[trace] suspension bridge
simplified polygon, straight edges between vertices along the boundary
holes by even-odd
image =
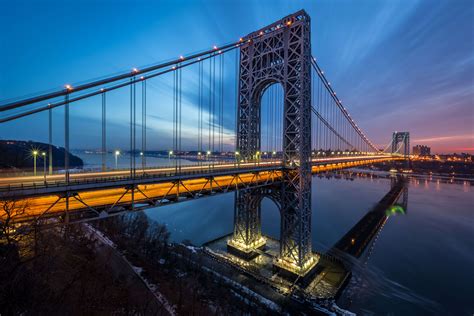
[[[274,263],[276,268],[303,277],[318,262],[311,250],[311,174],[408,158],[409,133],[396,133],[385,150],[379,150],[357,124],[339,98],[311,51],[310,18],[304,11],[299,11],[235,41],[144,68],[134,68],[127,72],[77,85],[68,84],[59,90],[0,105],[0,124],[14,124],[24,118],[47,113],[48,147],[40,158],[45,167],[43,173],[26,172],[0,177],[0,198],[4,205],[0,220],[15,213],[13,220],[18,223],[26,221],[74,222],[94,219],[232,191],[236,191],[233,239],[228,244],[229,250],[246,258],[254,257],[256,250],[266,244],[260,230],[260,202],[263,196],[269,196],[279,207],[282,216],[280,254]],[[80,108],[85,102],[93,103],[101,112],[100,152],[103,164],[99,170],[76,171],[70,167],[70,107]],[[129,109],[128,151],[129,168],[112,168],[107,165],[107,158],[121,154],[108,146],[108,118],[118,102],[127,102]],[[58,132],[53,129],[53,112],[61,109],[64,114],[61,131],[64,135],[64,167],[53,166],[53,138]],[[149,139],[164,138],[170,145],[165,149],[169,165],[153,165],[150,161]],[[172,116],[167,118],[172,134],[157,135],[147,122],[150,116],[172,108]],[[161,102],[149,94],[161,85],[171,95],[169,104]],[[194,126],[183,125],[183,116],[188,122],[190,114],[182,109],[188,103],[198,110],[193,114]]]

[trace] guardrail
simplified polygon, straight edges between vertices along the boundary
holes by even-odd
[[[167,172],[167,171],[152,173],[141,173],[140,175],[130,176],[131,175],[123,176],[99,177],[80,179],[70,179],[69,184],[64,180],[56,181],[36,182],[16,184],[9,184],[5,186],[0,186],[0,192],[5,192],[17,190],[40,189],[55,187],[92,184],[122,182],[123,181],[137,181],[153,179],[173,178],[177,177],[199,175],[207,176],[224,175],[231,173],[257,172],[274,170],[282,168],[281,164],[269,164],[261,165],[257,164],[249,166],[230,168],[216,168],[212,166],[206,166],[197,170]]]

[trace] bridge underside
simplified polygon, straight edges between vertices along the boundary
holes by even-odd
[[[0,220],[5,221],[8,217],[11,222],[19,223],[26,222],[36,222],[49,219],[48,223],[55,224],[62,224],[66,221],[75,222],[120,214],[124,212],[140,210],[203,197],[243,189],[267,186],[281,182],[281,167],[277,169],[210,177],[199,177],[191,179],[184,178],[171,181],[162,178],[150,183],[124,185],[120,187],[107,187],[99,189],[91,189],[85,184],[74,189],[63,187],[57,187],[56,191],[46,192],[41,188],[26,187],[12,191],[0,192],[0,202],[3,206],[0,210]],[[312,174],[367,165],[398,159],[393,157],[370,159],[319,164],[312,166]]]

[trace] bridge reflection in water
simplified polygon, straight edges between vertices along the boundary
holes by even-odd
[[[260,283],[265,283],[283,294],[290,294],[295,298],[317,301],[328,299],[337,299],[347,285],[352,275],[352,267],[351,263],[355,260],[367,260],[374,248],[375,240],[389,217],[396,213],[405,213],[407,209],[408,195],[407,180],[402,177],[391,177],[391,190],[345,234],[330,250],[325,253],[313,252],[319,261],[310,275],[292,280],[273,267],[272,262],[278,257],[279,249],[279,241],[269,236],[263,236],[266,242],[265,246],[255,249],[254,255],[247,258],[228,250],[227,244],[232,238],[232,234],[221,237],[204,244],[204,248],[208,254],[223,263],[232,265],[239,271],[245,275],[249,275]]]

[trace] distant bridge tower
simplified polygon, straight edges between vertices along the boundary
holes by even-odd
[[[406,168],[410,168],[409,156],[410,154],[410,136],[409,132],[398,132],[394,131],[392,137],[392,146],[391,153],[393,154],[397,153],[399,154],[403,154],[404,157],[406,161]],[[400,146],[399,148],[400,143],[403,147],[403,150]]]
[[[238,102],[237,149],[243,159],[247,161],[258,158],[261,147],[261,99],[265,91],[271,84],[278,83],[283,87],[284,95],[283,130],[283,183],[280,189],[281,215],[280,252],[279,258],[274,262],[274,267],[289,270],[297,275],[305,274],[315,263],[311,245],[311,168],[310,164],[311,150],[311,59],[310,18],[305,11],[300,11],[244,37],[245,44],[240,48],[240,64]],[[249,192],[241,191],[236,193],[234,232],[233,238],[229,242],[230,247],[247,250],[254,248],[262,247],[265,243],[260,231],[260,207],[248,202],[250,198]]]

